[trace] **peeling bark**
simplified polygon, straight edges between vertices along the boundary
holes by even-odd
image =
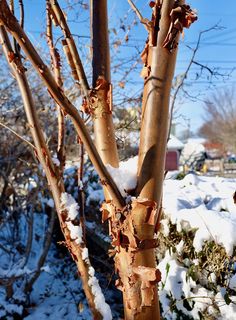
[[[110,200],[105,202],[102,207],[102,213],[103,221],[108,220],[110,227],[110,232],[112,239],[112,244],[114,248],[110,253],[114,256],[116,271],[119,275],[119,279],[116,286],[123,292],[123,296],[125,315],[125,319],[149,319],[152,317],[159,320],[159,306],[157,298],[157,284],[160,280],[160,273],[156,266],[155,253],[155,249],[157,246],[157,242],[154,238],[156,203],[152,201],[136,198],[122,210],[117,210]]]

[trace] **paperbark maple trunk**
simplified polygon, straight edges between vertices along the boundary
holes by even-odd
[[[108,30],[107,7],[107,0],[90,0],[91,30],[92,48],[93,89],[95,92],[95,101],[93,105],[93,112],[94,130],[96,147],[104,163],[105,164],[109,164],[114,167],[119,167],[119,162],[118,155],[113,122],[112,117],[112,88],[110,72],[110,58],[109,45]]]
[[[123,292],[125,312],[125,319],[145,320],[154,319],[160,319],[159,301],[158,297],[157,284],[160,279],[160,275],[156,267],[156,257],[154,248],[156,245],[154,237],[156,224],[161,201],[167,139],[168,130],[169,104],[171,85],[174,73],[177,49],[170,51],[163,47],[164,42],[170,29],[171,21],[170,13],[174,6],[175,0],[163,0],[158,8],[154,9],[157,16],[152,19],[152,26],[153,30],[149,30],[149,40],[146,69],[149,73],[145,81],[143,102],[142,109],[142,122],[139,154],[138,177],[138,184],[136,192],[137,200],[133,201],[131,210],[126,218],[129,222],[126,231],[128,235],[128,243],[127,247],[121,246],[120,251],[116,255],[116,266],[118,269],[121,280],[121,289]],[[156,6],[160,4],[157,0]],[[175,40],[178,41],[178,34]],[[132,235],[136,238],[132,240]],[[160,17],[160,21],[156,20]]]
[[[141,130],[139,156],[138,175],[138,187],[137,191],[140,197],[151,199],[157,202],[158,207],[160,206],[164,176],[165,161],[168,131],[169,125],[169,106],[171,85],[174,73],[177,52],[177,48],[171,52],[162,46],[166,37],[170,24],[170,13],[174,3],[174,0],[167,1],[165,0],[162,5],[160,25],[160,32],[158,33],[157,46],[151,47],[151,72],[145,83],[145,89],[146,93],[143,102],[142,125]]]

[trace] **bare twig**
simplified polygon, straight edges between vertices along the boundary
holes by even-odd
[[[11,67],[20,88],[26,113],[36,147],[38,156],[44,170],[53,195],[55,205],[63,234],[65,238],[66,244],[76,264],[80,274],[86,296],[94,318],[100,320],[102,319],[101,310],[96,302],[93,287],[93,283],[90,281],[91,275],[90,271],[91,267],[89,258],[83,259],[83,250],[86,246],[83,238],[79,244],[76,240],[72,238],[70,230],[67,223],[68,212],[68,208],[62,208],[61,201],[61,196],[65,189],[61,178],[52,161],[52,158],[47,146],[42,132],[30,89],[25,75],[25,71],[19,57],[10,60],[10,56],[12,51],[11,44],[4,26],[0,25],[0,31],[1,39],[5,55],[8,62]],[[50,245],[54,221],[54,217],[52,215],[49,227],[45,240],[45,246],[42,254],[38,262],[38,266],[37,271],[26,286],[25,291],[30,290],[34,281],[38,278],[43,264],[45,260]],[[12,283],[9,287],[9,295],[12,295]],[[70,221],[73,226],[74,225],[72,221]],[[11,12],[8,9],[8,14]],[[2,3],[0,0],[0,6]]]
[[[170,107],[170,116],[169,125],[168,140],[170,137],[171,127],[176,99],[180,90],[183,86],[188,74],[192,64],[196,64],[201,66],[202,68],[203,66],[204,65],[201,65],[197,62],[194,61],[195,57],[200,45],[202,35],[212,30],[216,29],[217,25],[214,26],[206,30],[200,32],[198,37],[196,45],[194,49],[192,49],[192,55],[188,65],[185,71],[181,76],[181,79],[177,85],[177,86],[173,95],[172,100]],[[206,66],[204,66],[208,71],[212,74],[213,71],[209,68]]]
[[[132,9],[135,13],[140,21],[142,24],[142,22],[144,19],[142,15],[136,6],[133,2],[132,0],[127,0],[130,5]]]
[[[41,273],[41,269],[43,266],[45,262],[51,243],[52,239],[53,231],[56,215],[54,208],[53,210],[52,208],[51,212],[49,224],[44,240],[44,246],[41,254],[38,260],[37,266],[36,270],[31,278],[26,284],[25,289],[24,288],[25,293],[30,292],[32,289],[33,285],[40,275]]]
[[[15,131],[11,128],[1,122],[0,121],[0,126],[4,127],[5,128],[11,132],[17,137],[21,140],[25,142],[31,147],[35,150],[36,150],[36,147],[30,142],[26,139],[20,135]]]
[[[132,9],[135,13],[140,21],[144,26],[147,31],[149,31],[151,26],[150,27],[150,22],[147,18],[143,18],[142,14],[140,12],[132,0],[127,0],[130,5]]]
[[[24,27],[24,7],[23,0],[17,0],[19,1],[20,13],[20,24],[23,29]]]
[[[33,233],[34,217],[33,208],[31,207],[28,213],[28,217],[26,217],[26,219],[28,226],[28,236],[26,245],[25,254],[24,258],[25,256],[23,267],[27,264],[31,251],[33,239]],[[37,194],[36,192],[35,194]]]
[[[78,200],[80,211],[80,221],[84,234],[85,235],[86,235],[85,218],[85,196],[83,183],[84,167],[84,147],[82,141],[81,141],[78,136],[78,141],[80,152],[80,156],[79,154],[80,159],[78,171],[77,173],[78,177]]]

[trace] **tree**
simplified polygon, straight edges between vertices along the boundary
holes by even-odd
[[[224,89],[220,91],[215,92],[212,96],[207,99],[204,106],[204,123],[199,130],[199,134],[204,137],[208,139],[210,142],[222,144],[227,150],[236,153],[236,144],[234,138],[233,140],[234,133],[236,130],[236,112],[235,95],[234,88],[230,89]]]
[[[82,222],[77,216],[79,209],[74,199],[65,192],[63,173],[66,154],[64,147],[65,129],[64,118],[66,114],[71,120],[100,178],[104,189],[105,201],[102,207],[102,219],[109,222],[114,252],[115,267],[119,275],[118,287],[123,293],[125,319],[160,319],[160,315],[157,290],[157,284],[160,280],[160,273],[156,266],[155,250],[157,243],[155,238],[161,214],[161,204],[165,157],[169,123],[169,103],[171,86],[175,65],[179,35],[185,27],[189,27],[197,18],[194,12],[182,1],[151,1],[152,15],[151,20],[144,19],[131,0],[129,3],[148,32],[148,38],[141,56],[144,65],[142,72],[144,83],[137,183],[137,187],[129,192],[136,197],[124,198],[107,169],[106,164],[118,169],[119,162],[112,118],[112,88],[110,77],[110,66],[106,0],[90,0],[91,16],[92,58],[93,76],[92,86],[89,85],[78,51],[62,10],[56,0],[47,0],[47,37],[51,55],[53,74],[45,64],[41,57],[30,41],[23,29],[23,13],[19,24],[13,13],[13,4],[10,8],[5,0],[0,0],[0,12],[1,40],[6,57],[19,86],[34,143],[33,149],[45,172],[54,200],[62,231],[68,248],[78,268],[89,305],[95,319],[111,319],[111,313],[102,296],[88,256]],[[22,58],[22,53],[29,59],[58,107],[58,126],[59,130],[57,155],[60,165],[55,165],[43,134],[43,129],[37,113]],[[63,34],[62,44],[75,81],[79,84],[83,100],[82,104],[83,110],[93,118],[95,145],[79,112],[64,93],[60,67],[60,55],[53,41],[52,22],[62,30]],[[14,37],[15,44],[13,49],[8,34]],[[22,14],[24,7],[20,1]]]

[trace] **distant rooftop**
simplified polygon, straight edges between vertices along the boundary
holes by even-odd
[[[173,135],[171,133],[170,138],[167,145],[168,150],[179,149],[183,150],[182,149],[184,148],[184,144],[177,138]]]

